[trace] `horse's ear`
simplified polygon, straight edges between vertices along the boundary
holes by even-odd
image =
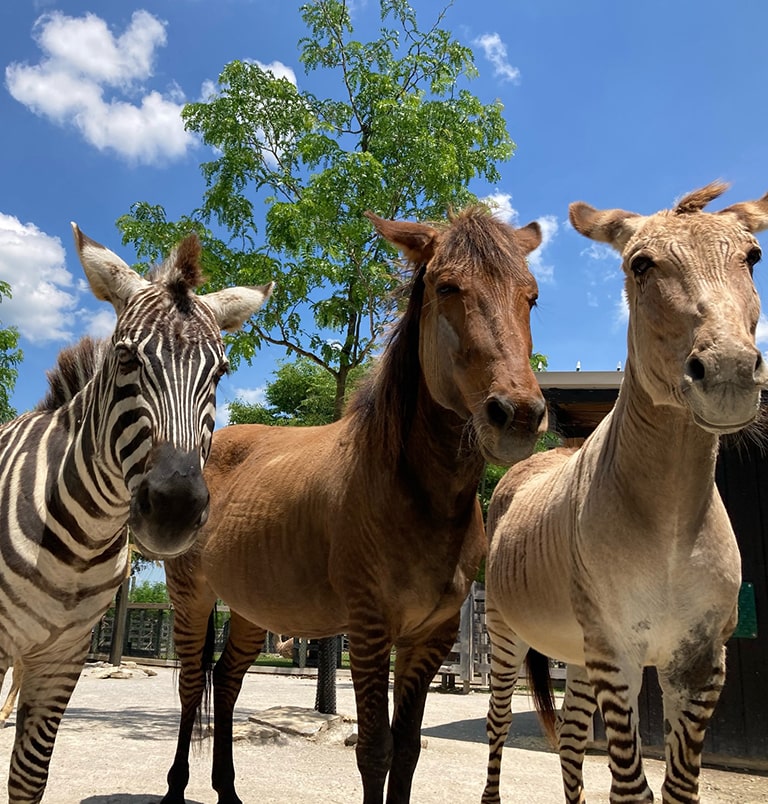
[[[515,235],[519,245],[526,255],[530,253],[540,246],[542,239],[542,233],[540,224],[534,221],[521,228],[515,230]]]
[[[411,261],[417,264],[427,263],[432,257],[434,253],[434,246],[438,231],[429,225],[415,222],[397,221],[382,218],[367,210],[365,215],[373,224],[379,234],[395,246]]]
[[[210,309],[221,329],[230,332],[238,330],[250,316],[260,309],[272,293],[274,282],[260,286],[226,288],[197,298]]]
[[[741,202],[724,209],[715,214],[721,214],[730,213],[735,214],[746,228],[753,233],[768,229],[768,192],[763,197],[756,201]]]
[[[117,314],[121,312],[129,298],[148,283],[119,257],[106,247],[86,236],[75,223],[71,222],[76,247],[82,265],[93,293],[98,299],[111,302]]]
[[[569,205],[569,219],[574,228],[583,235],[591,239],[607,243],[622,252],[628,241],[637,230],[643,219],[639,214],[618,209],[598,210],[583,202],[575,202]]]

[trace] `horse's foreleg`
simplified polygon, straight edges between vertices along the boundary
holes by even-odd
[[[15,743],[12,754],[8,782],[8,804],[36,804],[41,800],[47,783],[50,763],[57,732],[63,715],[82,670],[90,641],[90,632],[75,647],[68,649],[66,656],[59,653],[40,659],[25,657],[17,711]]]
[[[663,693],[664,718],[667,729],[665,740],[666,764],[666,777],[662,789],[663,802],[699,802],[699,779],[702,749],[706,730],[722,690],[725,679],[725,648],[720,644],[713,649],[708,649],[697,655],[693,652],[687,652],[684,660],[678,664],[659,669],[659,678]]]
[[[400,804],[410,801],[412,781],[421,750],[421,727],[429,685],[454,643],[457,635],[459,619],[458,614],[433,632],[423,644],[396,648],[396,656],[394,692],[394,706],[391,730],[393,737],[393,757],[387,791],[387,804]]]
[[[653,801],[653,794],[647,782],[643,768],[640,746],[637,706],[637,700],[642,681],[642,667],[629,661],[622,661],[614,654],[605,653],[603,641],[600,651],[591,650],[589,642],[585,638],[586,671],[600,709],[605,727],[612,781],[610,800],[611,804],[639,804]]]
[[[526,643],[518,639],[495,610],[489,609],[486,613],[487,628],[492,645],[490,683],[490,699],[486,722],[486,729],[489,745],[489,754],[486,783],[482,798],[483,804],[495,804],[500,801],[500,779],[502,754],[512,721],[511,702],[521,666],[530,648]]]
[[[559,754],[566,801],[570,804],[581,804],[585,802],[583,782],[583,763],[593,717],[597,704],[593,689],[584,668],[569,664],[567,672],[566,690],[562,707],[558,720],[557,727]]]
[[[232,745],[233,741],[233,711],[246,672],[262,649],[266,636],[266,630],[251,623],[232,611],[229,634],[223,653],[215,665],[213,677],[214,685],[214,739],[212,785],[219,795],[219,804],[242,804],[236,792]]]
[[[176,652],[180,663],[179,684],[179,696],[181,704],[181,712],[175,757],[167,776],[168,791],[160,804],[184,804],[184,792],[189,780],[189,751],[199,712],[207,686],[207,679],[213,657],[213,624],[210,620],[216,598],[215,594],[203,583],[194,583],[191,576],[182,573],[180,566],[181,558],[166,562],[166,578],[171,599],[174,605],[174,639]]]
[[[389,722],[388,700],[390,661],[392,641],[385,627],[368,624],[365,628],[351,628],[348,635],[351,671],[354,686],[358,724],[358,740],[356,748],[357,765],[362,779],[364,795],[363,804],[383,804],[384,787],[387,774],[391,767],[393,751],[393,740]]]

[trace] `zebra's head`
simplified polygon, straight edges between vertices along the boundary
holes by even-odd
[[[194,292],[203,282],[199,261],[201,248],[197,235],[190,235],[174,249],[164,263],[143,278],[107,248],[85,236],[73,222],[76,248],[95,297],[111,302],[117,314],[117,323],[97,379],[100,414],[95,420],[94,443],[107,471],[115,477],[117,495],[129,501],[129,526],[138,545],[148,554],[165,559],[188,550],[208,515],[209,495],[202,471],[209,452],[215,420],[216,384],[229,367],[220,331],[238,329],[269,297],[273,285],[229,288],[198,297]]]

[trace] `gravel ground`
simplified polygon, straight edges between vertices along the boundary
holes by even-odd
[[[89,668],[84,671],[59,731],[44,804],[157,804],[166,790],[165,776],[173,757],[179,709],[173,669],[161,667],[152,678],[98,679]],[[268,708],[289,705],[312,710],[315,694],[314,678],[248,673],[235,715],[240,738],[234,746],[239,795],[246,804],[304,804],[346,804],[363,800],[353,749],[343,743],[354,727],[354,699],[350,678],[341,675],[338,684],[338,711],[348,718],[312,739],[288,735],[249,723],[248,716]],[[474,691],[466,694],[430,692],[422,732],[426,742],[414,779],[413,804],[462,804],[481,800],[487,755],[484,728],[487,693]],[[505,802],[523,804],[562,802],[558,758],[546,747],[527,696],[519,693],[514,700],[515,717],[504,759],[502,794]],[[763,804],[768,801],[768,776],[704,768],[701,799],[704,804]],[[216,797],[210,786],[210,740],[205,741],[192,759],[187,804],[215,804]],[[584,769],[590,804],[607,803],[610,776],[604,754],[588,755]],[[646,765],[649,782],[658,795],[663,777],[663,763],[648,759]],[[0,748],[7,764],[13,740],[14,728],[0,730]]]

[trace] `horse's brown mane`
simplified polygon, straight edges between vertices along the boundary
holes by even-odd
[[[190,312],[192,308],[194,291],[204,283],[205,279],[203,275],[200,260],[202,249],[200,239],[196,233],[192,233],[179,243],[163,263],[152,267],[148,274],[148,279],[154,284],[164,284],[169,291],[177,308],[182,312]]]
[[[58,355],[56,366],[47,372],[49,388],[45,398],[34,408],[39,411],[55,411],[71,401],[73,397],[85,387],[102,365],[106,349],[106,341],[94,339],[86,335],[77,343],[62,350]]]
[[[707,204],[724,193],[729,187],[728,183],[721,181],[715,181],[684,196],[675,206],[673,210],[675,214],[688,214],[702,211]]]

